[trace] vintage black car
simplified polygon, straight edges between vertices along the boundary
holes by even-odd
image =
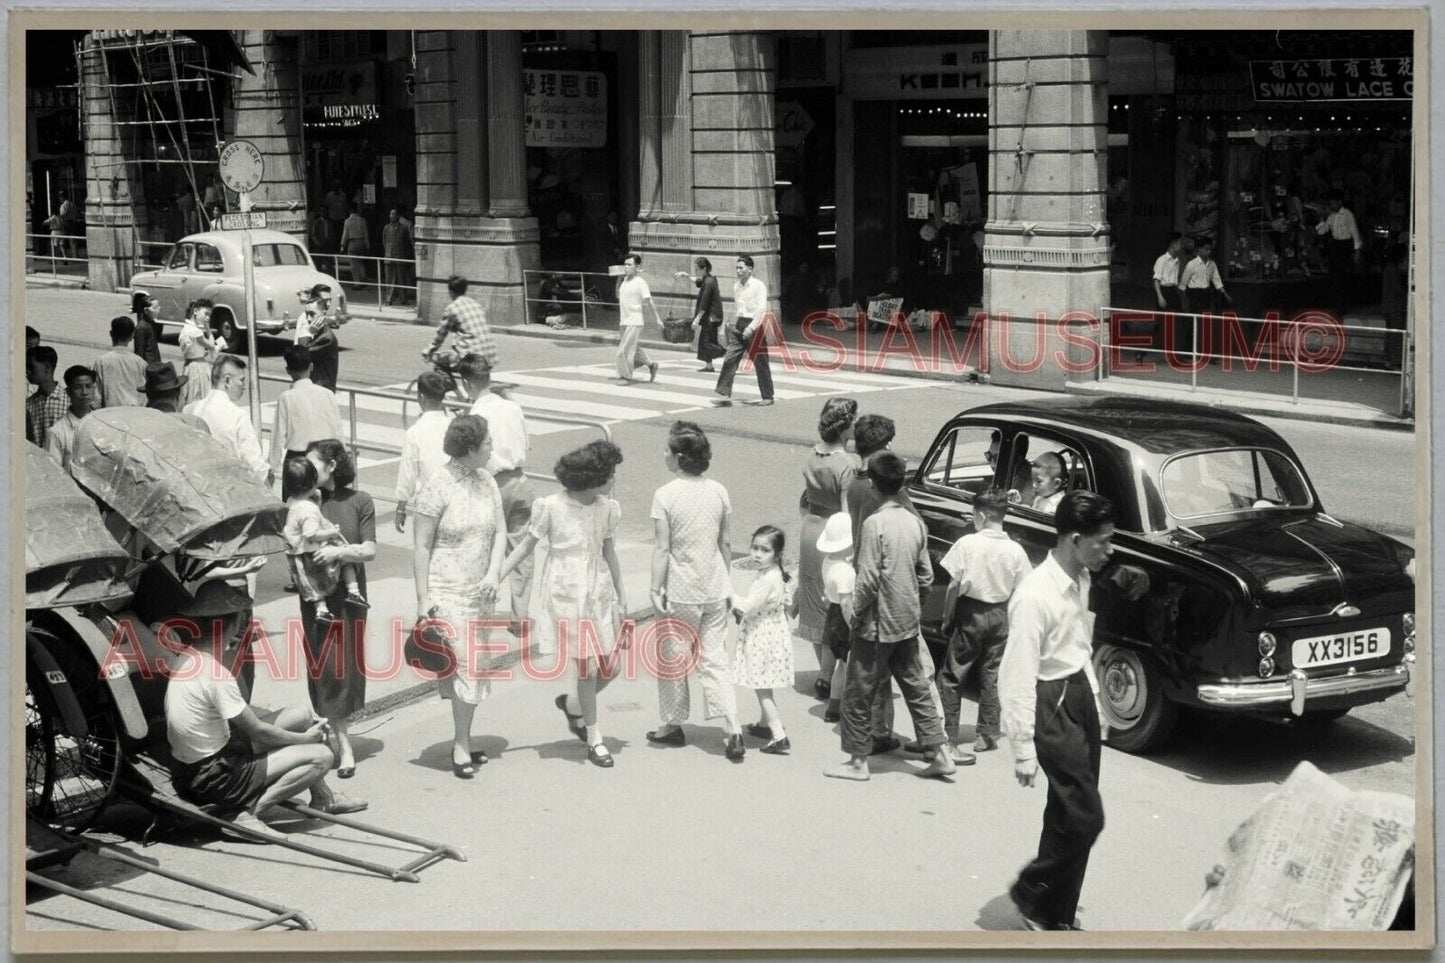
[[[1148,589],[1136,600],[1125,599],[1107,570],[1094,579],[1092,606],[1097,616],[1094,661],[1113,747],[1137,753],[1163,744],[1183,706],[1326,721],[1409,688],[1414,665],[1414,554],[1409,545],[1329,516],[1292,449],[1277,433],[1249,417],[1203,406],[1119,397],[1060,397],[1034,402],[995,404],[962,411],[943,427],[907,490],[926,522],[937,579],[924,613],[924,633],[938,641],[946,576],[937,565],[956,539],[972,530],[972,498],[991,485],[1018,492],[1004,525],[1037,564],[1054,545],[1053,511],[1034,510],[1030,464],[1050,451],[1062,459],[1065,488],[1099,491],[1114,503],[1118,515],[1111,566],[1133,566],[1148,574]]]

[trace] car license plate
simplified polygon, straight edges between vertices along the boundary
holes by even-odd
[[[1391,633],[1387,628],[1372,628],[1319,637],[1295,640],[1292,645],[1293,666],[1301,668],[1372,659],[1389,653]]]

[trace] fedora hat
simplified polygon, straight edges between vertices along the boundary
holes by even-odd
[[[177,389],[184,385],[189,380],[187,376],[178,376],[172,362],[150,362],[146,367],[145,384],[138,389],[148,395],[152,393],[164,392]]]
[[[819,552],[829,554],[852,548],[851,517],[849,513],[840,511],[831,515],[826,521],[824,530],[817,540],[816,547]]]

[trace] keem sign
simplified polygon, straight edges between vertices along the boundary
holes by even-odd
[[[221,214],[218,224],[220,230],[238,230],[263,229],[267,227],[266,211],[252,211],[248,212]]]

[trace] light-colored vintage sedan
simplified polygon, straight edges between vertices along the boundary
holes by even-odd
[[[244,351],[246,321],[241,231],[212,231],[185,236],[166,253],[159,268],[138,273],[131,280],[132,289],[144,289],[159,300],[158,317],[163,323],[178,324],[184,320],[186,308],[196,298],[208,298],[213,302],[212,325],[233,351]],[[302,295],[320,282],[332,287],[334,306],[343,316],[346,312],[345,295],[337,279],[319,271],[296,237],[274,230],[251,230],[256,298],[255,313],[257,334],[277,335],[293,327],[295,319],[303,313]]]

